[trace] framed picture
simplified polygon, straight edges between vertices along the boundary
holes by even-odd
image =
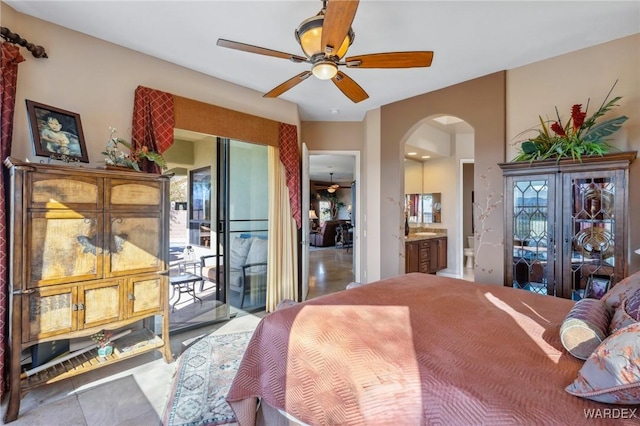
[[[26,100],[27,109],[35,151],[36,155],[69,162],[89,162],[79,114],[39,103],[30,100]]]
[[[601,299],[604,295],[609,289],[610,285],[610,277],[605,275],[590,275],[587,280],[585,288],[584,297],[589,298]]]

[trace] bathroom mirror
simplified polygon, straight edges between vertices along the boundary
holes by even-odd
[[[441,193],[427,193],[425,194],[406,194],[405,201],[405,206],[409,215],[409,223],[419,225],[435,223],[441,223]]]

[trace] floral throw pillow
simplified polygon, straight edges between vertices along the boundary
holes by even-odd
[[[627,277],[612,287],[601,299],[607,305],[611,312],[612,312],[621,305],[623,300],[627,299],[631,295],[640,289],[640,271]]]
[[[613,314],[611,321],[609,325],[609,333],[611,334],[617,330],[627,326],[636,322],[638,322],[627,313],[627,306],[628,300],[623,300],[620,306],[616,308]]]
[[[631,318],[636,321],[640,321],[640,290],[638,290],[629,297],[626,301],[625,306],[625,310],[627,314]]]
[[[640,321],[640,288],[634,292],[627,292],[625,296],[626,298],[622,300],[621,304],[614,311],[613,316],[609,326],[609,332],[612,333],[616,330],[624,327],[630,324]]]
[[[604,403],[621,404],[640,404],[640,323],[636,322],[616,331],[600,344],[585,362],[574,382],[565,388],[568,393],[580,397]]]

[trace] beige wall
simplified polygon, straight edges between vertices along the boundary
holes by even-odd
[[[615,80],[619,81],[612,96],[624,96],[613,116],[625,114],[629,119],[615,136],[613,145],[622,150],[639,150],[640,143],[640,34],[625,38],[505,72],[491,75],[385,106],[381,107],[380,142],[374,132],[374,146],[380,145],[381,192],[379,205],[368,208],[380,208],[380,239],[387,241],[398,241],[397,246],[384,244],[380,252],[381,277],[392,276],[401,272],[404,261],[400,236],[401,216],[398,201],[402,192],[402,142],[422,120],[434,114],[443,113],[457,116],[468,122],[475,129],[474,180],[476,206],[474,210],[476,231],[479,239],[476,243],[477,255],[476,280],[498,284],[503,283],[504,257],[493,254],[503,252],[503,233],[502,174],[496,163],[510,160],[515,154],[516,134],[537,124],[538,115],[553,116],[556,104],[566,115],[573,103],[584,103],[591,97],[590,112],[598,108]],[[631,196],[630,200],[629,253],[629,273],[640,270],[640,256],[632,254],[640,245],[640,198]],[[631,194],[640,193],[640,159],[631,166],[629,189]],[[364,146],[370,147],[368,138]]]
[[[609,99],[622,95],[619,106],[609,113],[608,118],[626,114],[629,119],[618,132],[612,135],[614,145],[622,150],[636,150],[640,145],[640,34],[639,34],[514,69],[509,71],[507,79],[507,101],[508,105],[507,124],[507,159],[511,160],[516,155],[519,145],[518,141],[535,136],[536,132],[519,133],[531,128],[539,128],[539,115],[544,119],[556,119],[556,106],[561,118],[566,121],[574,104],[582,104],[584,110],[589,102],[588,112],[589,116],[599,108],[616,80],[618,81]]]
[[[353,156],[355,151],[365,152],[364,144],[366,128],[364,122],[312,122],[304,121],[301,127],[301,141],[307,145],[308,150],[314,152],[325,151],[331,155],[342,153]],[[355,278],[366,283],[366,252],[365,226],[363,226],[364,208],[368,191],[363,170],[367,162],[362,154],[355,169],[360,171],[360,182],[357,182],[356,197],[360,207],[356,209],[356,225],[354,237],[355,241],[354,248],[354,267],[358,270],[354,272]],[[340,217],[347,219],[348,215],[345,210]]]
[[[363,282],[371,282],[382,278],[382,271],[380,259],[382,255],[382,246],[381,213],[380,209],[381,201],[381,147],[382,143],[381,134],[381,109],[368,111],[364,119],[365,131],[365,143],[363,147],[361,179],[363,184],[359,187],[362,195],[361,205],[365,207],[358,212],[358,221],[363,225],[359,232],[362,236],[363,248],[361,260]]]
[[[381,107],[380,133],[382,142],[380,146],[381,158],[380,224],[381,239],[385,241],[380,253],[381,274],[383,278],[401,274],[404,269],[404,240],[401,236],[402,210],[399,201],[404,193],[402,174],[402,160],[405,141],[422,122],[432,116],[445,113],[459,117],[472,126],[475,132],[475,171],[476,195],[481,199],[496,200],[495,196],[502,193],[502,177],[496,164],[504,159],[505,136],[505,72],[501,72]],[[486,217],[481,228],[478,261],[483,263],[475,270],[476,280],[490,283],[503,284],[503,260],[492,254],[502,250],[502,205],[496,204]],[[478,185],[481,179],[487,182],[483,185]]]
[[[19,69],[12,155],[18,158],[39,161],[43,158],[34,157],[24,100],[29,99],[80,114],[90,162],[97,165],[102,161],[101,153],[109,136],[109,127],[117,127],[117,136],[130,140],[134,90],[139,84],[185,97],[301,127],[297,105],[280,99],[264,99],[261,93],[198,73],[184,68],[53,24],[18,13],[2,2],[1,6],[2,24],[36,44],[44,45],[48,53],[49,59],[36,59],[24,51],[25,62],[19,65]]]
[[[459,207],[465,196],[470,198],[473,187],[473,173],[467,178],[471,181],[463,188],[461,168],[462,160],[473,161],[474,153],[474,133],[450,133],[428,131],[434,127],[425,124],[419,127],[414,134],[410,135],[407,143],[412,143],[416,134],[423,133],[423,138],[432,141],[428,133],[432,133],[441,139],[441,150],[446,154],[444,158],[435,158],[424,161],[404,160],[404,177],[405,193],[442,193],[442,222],[428,226],[431,228],[439,228],[446,231],[448,238],[448,257],[447,268],[439,273],[443,275],[462,277],[463,273],[462,267],[463,249],[466,245],[466,235],[471,235],[470,217],[472,212],[471,204],[467,209]],[[468,228],[464,228],[464,220],[468,221]]]
[[[618,82],[609,99],[620,96],[619,106],[605,116],[611,118],[624,115],[629,118],[618,132],[612,135],[612,145],[623,151],[640,151],[640,33],[632,36],[578,51],[509,71],[507,81],[507,139],[509,143],[507,149],[507,159],[511,159],[515,156],[518,144],[513,143],[523,138],[519,133],[536,125],[539,115],[551,119],[555,118],[555,106],[565,121],[570,115],[571,105],[580,103],[585,107],[589,99],[589,116],[599,108],[616,79]],[[640,194],[640,159],[631,164],[629,187],[630,198],[629,209],[629,273],[640,271],[640,256],[632,252],[640,247],[640,198],[635,194]],[[528,132],[524,137],[532,134]]]
[[[301,140],[308,145],[309,150],[328,150],[332,151],[341,150],[361,150],[364,142],[363,127],[363,122],[346,122],[342,121],[334,122],[315,122],[303,121],[301,127]]]
[[[491,210],[481,224],[476,211],[476,226],[484,233],[476,268],[476,280],[501,284],[504,265],[500,257],[487,255],[502,250],[502,177],[497,163],[514,157],[515,149],[511,144],[517,133],[536,124],[538,114],[552,115],[556,105],[564,114],[573,103],[584,102],[589,96],[597,106],[616,78],[620,79],[614,93],[623,96],[618,112],[631,117],[616,136],[616,145],[622,149],[637,150],[640,146],[640,34],[506,72],[496,73],[369,111],[362,122],[300,123],[297,105],[280,99],[264,99],[261,93],[210,77],[19,13],[1,3],[2,25],[47,49],[50,59],[36,59],[26,53],[19,73],[12,156],[39,162],[34,155],[24,103],[28,99],[80,113],[90,160],[98,165],[111,126],[119,129],[118,136],[129,140],[134,90],[139,84],[209,103],[270,119],[298,125],[302,141],[307,142],[312,150],[361,150],[361,182],[358,186],[363,207],[357,211],[362,250],[360,268],[363,281],[368,282],[402,273],[404,263],[404,251],[401,228],[401,203],[403,192],[402,147],[406,137],[422,120],[439,113],[453,114],[467,121],[475,129],[475,200],[488,200],[483,208]],[[640,197],[631,197],[630,247],[640,248]],[[633,195],[640,192],[640,160],[632,164],[630,191]],[[630,254],[630,272],[640,270],[640,256]]]
[[[170,167],[191,167],[194,163],[194,142],[189,141],[174,139],[174,143],[167,151],[163,153],[166,161]]]
[[[404,182],[405,194],[423,194],[423,163],[419,161],[409,159],[405,159],[403,164],[404,172]]]

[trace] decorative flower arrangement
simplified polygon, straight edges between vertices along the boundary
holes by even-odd
[[[104,347],[108,345],[111,341],[111,332],[104,330],[101,331],[96,333],[90,336],[93,341],[101,347]]]
[[[546,120],[546,122],[539,116],[541,128],[537,129],[538,133],[536,137],[524,141],[521,145],[520,152],[512,161],[530,161],[557,158],[558,162],[561,158],[570,158],[581,161],[582,156],[597,155],[601,156],[609,151],[612,147],[607,143],[605,138],[616,132],[629,117],[621,116],[596,124],[596,120],[616,106],[621,97],[616,97],[607,103],[616,81],[598,110],[591,116],[587,118],[589,99],[584,112],[581,104],[574,104],[571,110],[571,116],[564,125],[556,108],[557,121]],[[529,129],[519,135],[534,129]]]
[[[106,149],[102,153],[105,157],[105,164],[113,166],[119,166],[133,169],[137,171],[141,171],[139,163],[144,159],[153,162],[163,169],[167,168],[166,163],[163,157],[160,153],[149,151],[147,147],[143,147],[132,151],[132,147],[130,143],[122,138],[118,138],[114,136],[117,131],[114,127],[109,127],[110,133],[110,138],[106,145]],[[121,150],[120,146],[127,148],[127,152]]]

